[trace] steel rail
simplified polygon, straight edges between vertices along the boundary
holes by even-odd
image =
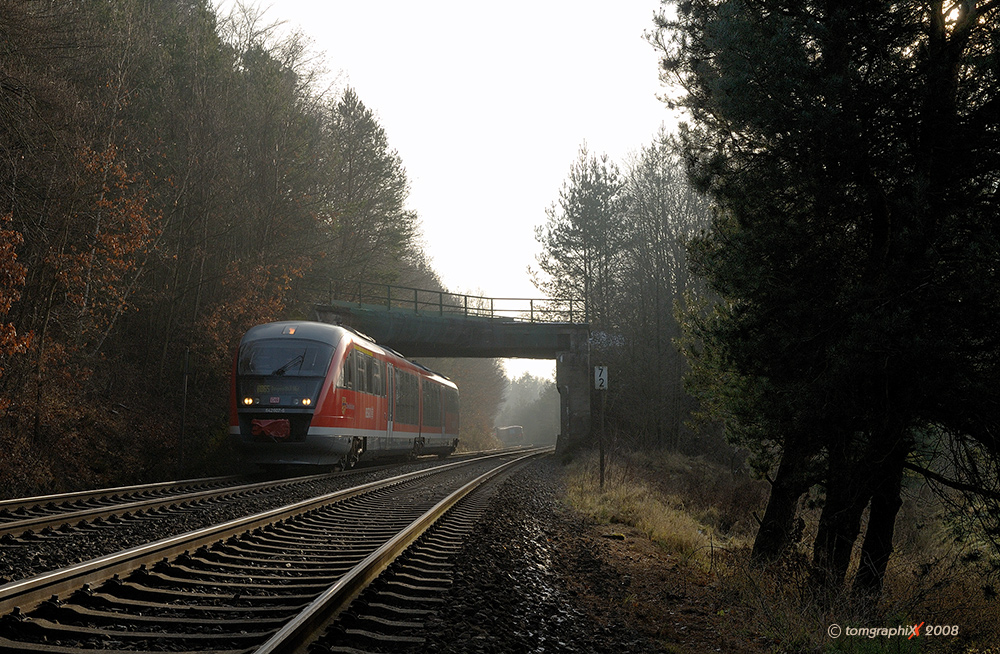
[[[103,499],[116,495],[134,494],[150,490],[160,490],[187,485],[192,486],[238,480],[239,476],[218,477],[115,488],[15,499],[0,502],[0,509],[34,507],[51,512],[19,519],[0,521],[0,537],[22,535],[30,531],[34,532],[129,513],[138,513],[165,507],[184,504],[214,497],[225,497],[240,493],[292,484],[300,484],[346,474],[357,474],[390,468],[399,464],[358,468],[343,472],[329,472],[270,480],[234,486],[221,486],[193,492],[144,498],[129,502],[111,503],[93,507],[60,512],[41,507],[42,503],[68,502]],[[458,454],[452,458],[483,456],[483,451]]]
[[[126,513],[143,512],[164,507],[190,503],[196,501],[216,497],[224,497],[257,490],[307,482],[327,477],[335,473],[325,473],[303,477],[297,477],[225,487],[141,500],[119,504],[113,504],[61,513],[56,513],[0,523],[0,537],[9,534],[14,536],[37,530],[104,518]]]
[[[247,532],[333,502],[339,502],[378,489],[498,457],[511,456],[511,452],[502,452],[478,458],[448,463],[437,467],[416,471],[334,492],[274,509],[128,549],[124,551],[0,586],[0,615],[25,612],[34,608],[46,600],[113,577],[125,575],[144,566]]]
[[[158,482],[120,487],[78,491],[60,494],[56,494],[0,500],[0,511],[14,511],[21,509],[40,507],[51,504],[102,499],[118,495],[136,494],[173,488],[235,481],[241,477],[237,475]]]
[[[346,573],[312,602],[297,616],[287,623],[269,640],[255,650],[254,654],[285,654],[302,651],[305,645],[350,604],[355,597],[443,515],[469,493],[508,469],[542,453],[537,450],[497,467],[470,481],[443,499]]]
[[[17,520],[26,520],[53,516],[53,524],[58,523],[57,515],[67,515],[73,511],[58,512],[59,506],[95,501],[117,502],[103,505],[108,507],[124,505],[123,499],[130,495],[135,495],[218,484],[215,489],[221,492],[238,487],[220,485],[244,479],[246,475],[231,475],[160,482],[144,484],[25,497],[0,500],[0,537],[4,534],[4,526],[13,524]],[[285,481],[301,482],[325,478],[336,474],[343,475],[376,471],[398,466],[399,462],[380,465],[367,465],[347,471],[318,473],[267,480],[274,483]],[[453,461],[495,453],[499,450],[457,452],[450,457]],[[6,517],[18,511],[35,514],[24,518],[13,518]],[[148,497],[149,501],[179,497],[179,494]]]

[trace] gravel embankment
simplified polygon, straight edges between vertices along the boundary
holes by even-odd
[[[586,528],[581,520],[560,507],[561,472],[552,457],[528,464],[501,485],[474,531],[468,537],[456,563],[454,582],[446,598],[445,608],[426,623],[427,644],[420,651],[455,653],[476,652],[566,652],[581,653],[662,652],[662,646],[630,630],[614,615],[614,601],[626,591],[630,580],[618,576],[589,552],[581,535]],[[601,589],[608,600],[607,612],[600,617],[588,613],[568,579]]]

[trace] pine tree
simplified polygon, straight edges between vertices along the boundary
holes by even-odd
[[[710,232],[693,243],[694,263],[723,301],[711,317],[693,321],[703,357],[693,362],[735,440],[754,448],[773,473],[772,493],[753,551],[758,560],[774,559],[789,544],[797,499],[810,485],[821,483],[827,494],[813,553],[818,582],[835,587],[843,582],[864,509],[870,509],[855,590],[878,594],[889,556],[903,470],[922,454],[918,434],[941,433],[940,452],[964,442],[996,468],[1000,414],[993,390],[1000,379],[1000,343],[988,317],[1000,309],[996,176],[998,172],[997,2],[956,2],[695,0],[679,3],[676,20],[663,17],[652,40],[663,52],[663,79],[679,88],[672,101],[689,111],[690,121],[682,133],[691,176],[721,207]]]
[[[534,284],[549,296],[565,302],[571,300],[584,306],[585,320],[598,329],[608,329],[617,325],[613,310],[621,266],[622,224],[624,208],[621,192],[623,183],[617,167],[605,154],[599,158],[589,153],[583,144],[560,193],[558,206],[554,204],[546,210],[547,222],[535,230],[536,239],[542,246],[543,252],[536,258],[542,275],[532,271]]]
[[[400,258],[415,245],[418,229],[417,215],[405,207],[409,191],[409,183],[399,154],[390,148],[385,130],[378,122],[372,110],[365,106],[353,89],[348,88],[330,109],[326,127],[326,182],[323,186],[322,218],[333,239],[324,274],[335,279],[362,279],[368,281],[392,281]]]

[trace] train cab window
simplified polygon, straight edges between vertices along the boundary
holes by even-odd
[[[265,339],[246,343],[241,346],[238,358],[238,375],[305,377],[320,377],[325,375],[334,350],[329,344],[300,339]]]

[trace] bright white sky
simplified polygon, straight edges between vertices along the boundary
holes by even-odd
[[[451,0],[262,0],[265,22],[280,20],[309,36],[340,88],[349,84],[376,114],[392,146],[399,152],[411,184],[409,207],[420,215],[426,252],[449,291],[498,297],[541,297],[526,273],[539,251],[533,227],[542,224],[584,142],[593,154],[606,153],[623,168],[628,154],[651,142],[661,123],[673,120],[657,96],[660,92],[656,51],[642,38],[660,5],[659,0],[510,0],[504,3]],[[511,360],[506,367],[513,377],[525,370],[541,376],[554,376],[554,363],[539,361],[527,366]]]

